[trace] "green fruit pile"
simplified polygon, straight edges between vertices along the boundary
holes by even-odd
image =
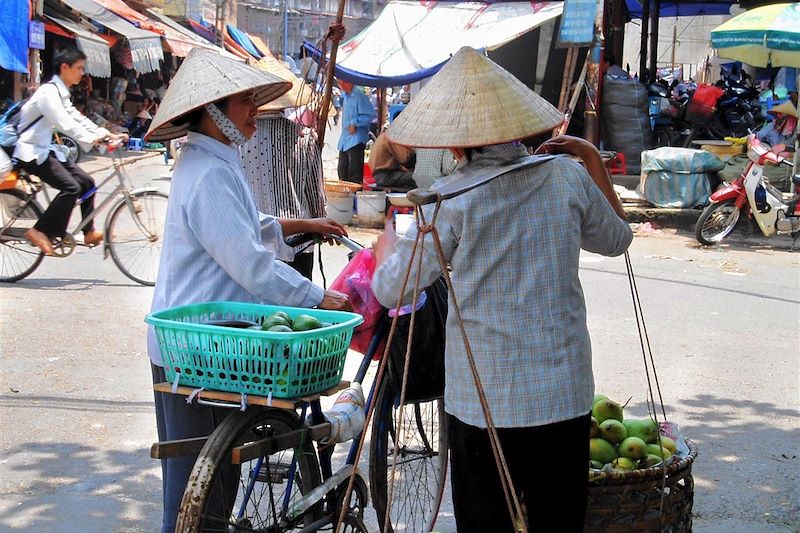
[[[596,395],[593,403],[590,436],[590,468],[603,470],[606,466],[613,470],[628,471],[655,466],[676,452],[676,443],[670,438],[663,436],[659,437],[658,423],[651,419],[635,419],[625,420],[622,406],[602,395]]]
[[[261,327],[262,331],[279,332],[301,332],[313,330],[333,325],[328,322],[323,322],[312,316],[305,314],[297,315],[293,320],[285,311],[277,311],[263,319]]]

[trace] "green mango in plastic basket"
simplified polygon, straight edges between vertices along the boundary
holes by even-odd
[[[298,331],[308,331],[318,329],[322,327],[321,322],[316,318],[312,316],[304,314],[296,316],[292,324],[292,329],[297,332]]]
[[[291,323],[289,322],[281,316],[275,315],[270,315],[269,317],[265,318],[261,328],[265,331],[269,330],[271,327],[279,325],[285,326],[291,328]]]

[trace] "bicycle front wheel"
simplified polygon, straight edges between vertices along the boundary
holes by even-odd
[[[399,394],[395,394],[388,379],[384,379],[377,394],[370,443],[370,489],[381,532],[389,509],[390,525],[389,532],[427,533],[433,530],[445,487],[448,454],[446,418],[443,399],[399,405]],[[391,502],[389,502],[389,485],[392,481],[392,470],[395,448],[397,452]],[[398,434],[395,426],[402,410],[403,421]]]
[[[289,519],[284,511],[291,503],[320,484],[320,471],[312,441],[306,440],[299,449],[288,449],[238,465],[232,464],[232,451],[234,447],[260,440],[266,437],[282,435],[300,428],[300,421],[296,413],[274,409],[251,409],[244,412],[238,411],[230,415],[218,426],[201,451],[190,475],[178,514],[176,531],[184,533],[195,532],[267,531],[277,533],[309,525],[321,517],[321,505],[314,506],[307,514],[294,520]]]
[[[24,192],[14,189],[0,190],[0,282],[15,282],[28,276],[38,267],[44,256],[43,252],[37,247],[33,245],[24,237],[24,233],[33,226],[42,214],[42,210],[36,201],[31,199]]]
[[[150,286],[154,285],[157,277],[168,202],[168,196],[162,192],[152,191],[143,191],[124,198],[110,215],[106,237],[108,246],[113,260],[122,273],[135,282]]]

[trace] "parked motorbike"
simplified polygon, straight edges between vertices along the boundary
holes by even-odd
[[[732,232],[742,214],[753,217],[765,238],[775,235],[790,234],[793,238],[791,252],[795,250],[800,231],[800,175],[795,175],[792,180],[794,184],[794,198],[790,201],[785,201],[782,193],[770,184],[763,174],[764,165],[782,165],[793,166],[791,161],[777,154],[753,135],[747,138],[749,162],[739,178],[711,195],[711,204],[705,208],[698,220],[695,229],[695,235],[698,241],[705,245],[718,244]]]
[[[662,82],[658,82],[649,86],[651,96],[668,99],[670,106],[661,114],[659,119],[652,121],[655,140],[658,146],[673,146],[690,147],[695,139],[712,139],[721,140],[728,136],[739,137],[746,136],[750,130],[756,129],[763,120],[757,92],[746,75],[738,79],[726,75],[714,85],[720,92],[718,99],[704,106],[698,106],[692,103],[697,87],[685,84],[673,84],[669,86]]]

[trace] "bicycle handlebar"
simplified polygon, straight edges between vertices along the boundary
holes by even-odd
[[[284,241],[286,245],[294,248],[318,239],[329,238],[346,247],[355,252],[362,250],[364,246],[349,238],[344,236],[332,235],[324,235],[312,233],[305,233],[292,236]]]

